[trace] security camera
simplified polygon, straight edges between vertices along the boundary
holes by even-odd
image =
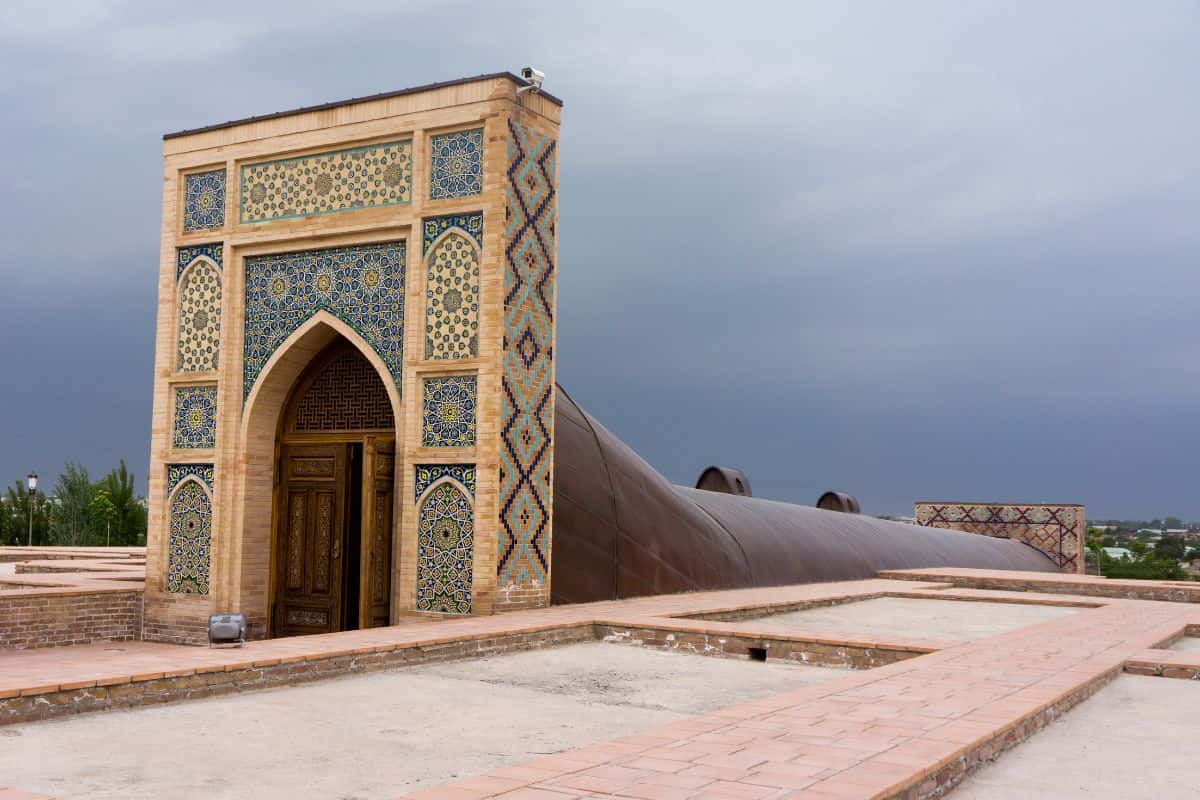
[[[544,72],[532,67],[523,67],[520,72],[522,78],[530,83],[528,85],[518,89],[518,94],[528,91],[537,92],[541,87],[546,77]]]

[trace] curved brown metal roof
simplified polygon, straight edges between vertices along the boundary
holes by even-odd
[[[880,570],[947,566],[1056,572],[1056,565],[1036,550],[1020,542],[955,531],[923,527],[737,495],[674,486],[630,448],[579,407],[559,386],[556,403],[556,441],[551,590],[554,603],[583,602],[677,592],[870,578]]]

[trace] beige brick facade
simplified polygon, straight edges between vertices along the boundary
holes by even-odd
[[[254,638],[271,635],[275,550],[279,546],[277,432],[292,387],[316,354],[340,336],[353,344],[378,372],[387,389],[396,425],[395,483],[392,495],[390,613],[392,619],[417,610],[421,557],[431,558],[418,542],[420,510],[414,484],[417,465],[474,465],[473,538],[470,555],[468,611],[487,615],[502,606],[548,605],[553,402],[554,221],[557,209],[555,155],[561,106],[553,97],[519,90],[520,80],[501,74],[165,137],[144,630],[146,639],[197,641],[211,612],[240,611],[247,615]],[[264,331],[248,320],[249,268],[280,255],[380,244],[405,252],[403,287],[387,296],[402,307],[402,318],[360,293],[376,289],[377,271],[367,269],[367,289],[346,287],[347,302],[288,307]],[[477,341],[456,358],[426,358],[426,246],[423,223],[450,216],[483,221],[479,240]],[[474,445],[449,447],[423,445],[423,380],[443,376],[474,376]],[[196,310],[201,300],[179,295],[198,253],[220,265],[219,327]],[[541,270],[533,322],[549,346],[530,346],[528,335],[513,327],[524,268]],[[216,335],[216,369],[181,371],[180,341],[192,335],[189,354],[202,352]],[[520,388],[548,386],[550,404],[536,415],[521,406]],[[281,305],[330,286],[293,287],[285,274],[278,281]],[[547,421],[528,453],[510,446],[511,438],[536,439],[524,429]],[[521,250],[540,224],[536,252]],[[243,193],[255,212],[242,214]],[[180,495],[190,481],[204,488]]]

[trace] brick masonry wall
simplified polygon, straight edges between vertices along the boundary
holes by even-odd
[[[88,712],[191,699],[294,684],[337,676],[372,672],[419,664],[479,657],[593,640],[595,636],[594,626],[585,624],[534,632],[521,632],[480,638],[402,647],[388,651],[341,655],[282,663],[278,659],[244,668],[230,670],[220,666],[172,677],[158,676],[145,680],[131,680],[127,677],[109,685],[94,685],[33,696],[0,697],[0,725],[48,719]]]
[[[165,596],[157,594],[147,596],[145,600],[145,611],[141,633],[142,640],[174,644],[193,645],[207,644],[207,620],[210,605],[194,595]]]
[[[141,637],[142,598],[140,589],[135,591],[114,591],[60,594],[17,592],[0,592],[0,649],[26,649],[81,644],[97,641],[135,640]]]
[[[1084,574],[1084,544],[1086,525],[1084,506],[1073,504],[1006,504],[939,502],[919,502],[914,505],[915,525],[951,529],[1024,542],[1043,553],[1065,572]]]
[[[869,669],[927,654],[930,650],[862,646],[845,643],[826,643],[779,638],[731,634],[719,635],[644,627],[609,625],[596,625],[597,637],[606,642],[629,644],[706,656],[741,658],[751,657],[751,650],[759,650],[762,660],[799,662],[805,664],[856,669]]]
[[[538,582],[528,584],[511,584],[498,589],[494,600],[494,610],[498,612],[544,607],[547,603],[547,595],[544,583]]]

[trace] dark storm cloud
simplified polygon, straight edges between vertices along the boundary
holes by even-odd
[[[1197,291],[1200,105],[1195,102],[1197,10],[1191,3],[985,3],[713,4],[358,3],[315,10],[281,2],[205,4],[204,12],[158,3],[7,4],[0,12],[0,98],[8,163],[0,213],[6,241],[0,332],[6,347],[4,389],[0,396],[0,478],[55,470],[69,457],[99,470],[123,455],[144,474],[147,457],[163,131],[531,63],[549,72],[548,88],[567,101],[561,152],[560,379],[581,403],[676,481],[686,482],[711,461],[745,468],[760,495],[811,503],[824,487],[854,492],[869,512],[905,512],[913,499],[939,497],[1085,502],[1093,515],[1200,515],[1190,481],[1200,348],[1190,320]]]

